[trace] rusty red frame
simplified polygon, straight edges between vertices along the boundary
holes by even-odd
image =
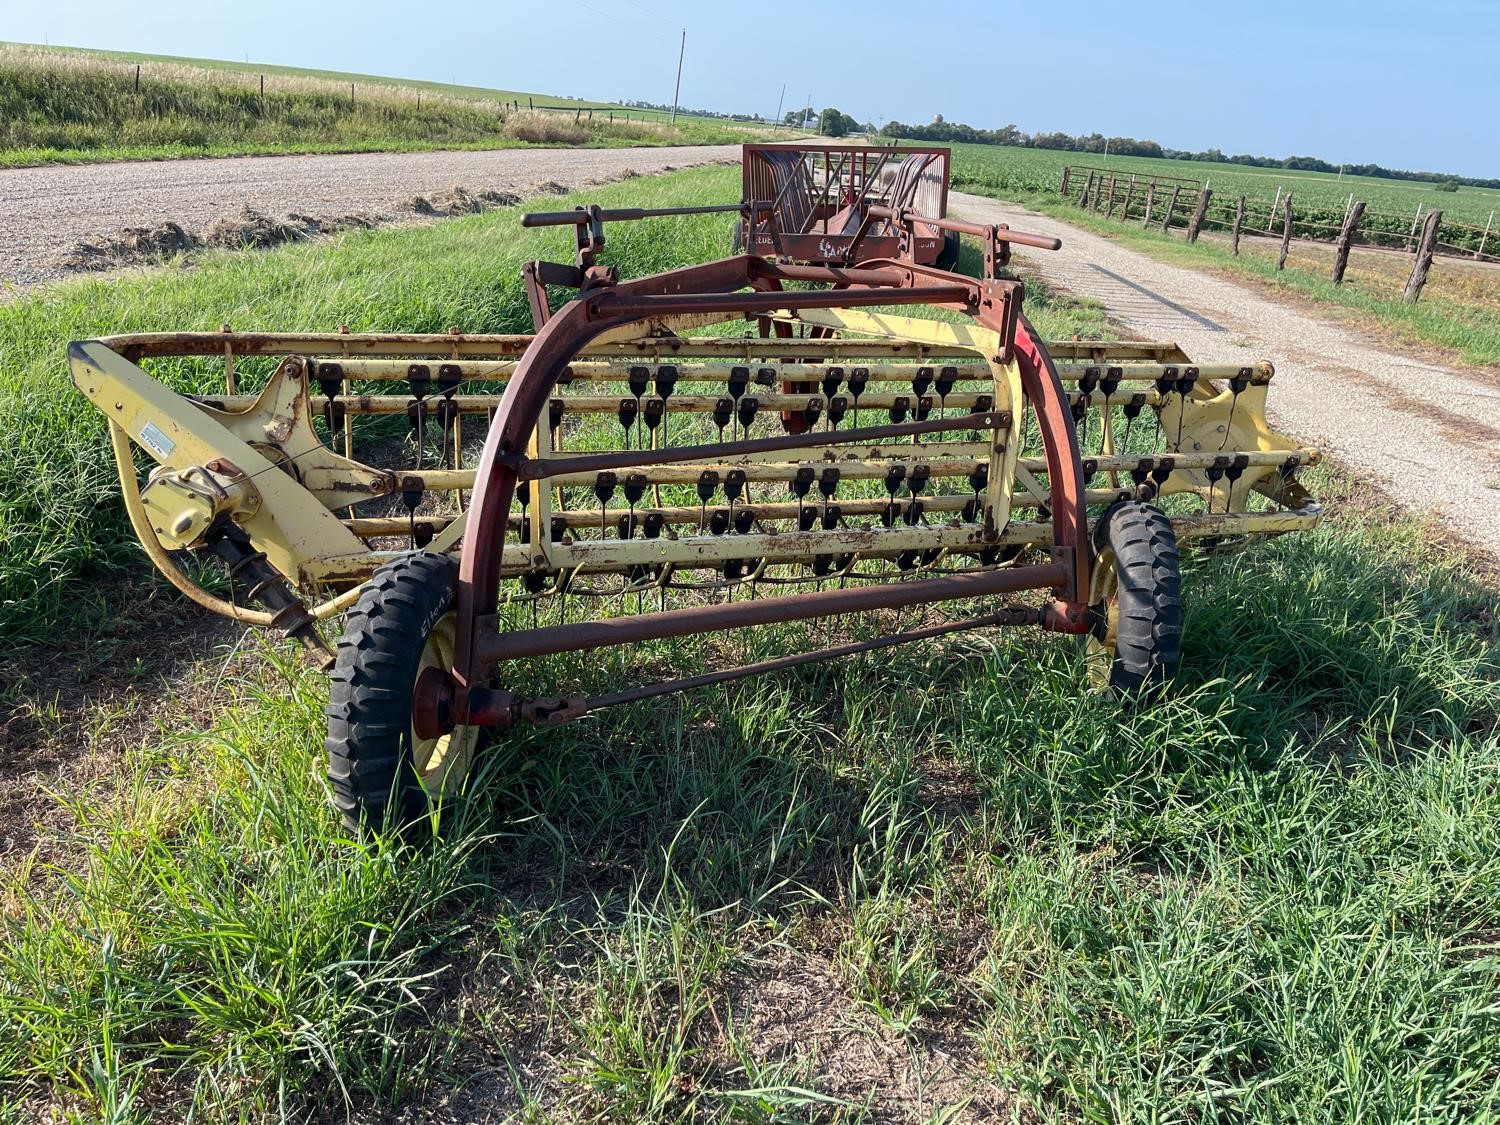
[[[778,264],[756,256],[742,255],[622,283],[603,279],[548,317],[507,383],[480,460],[460,562],[454,668],[446,684],[419,689],[418,712],[425,712],[424,727],[471,723],[503,722],[513,699],[486,687],[497,659],[777,621],[824,616],[853,609],[931,601],[1049,587],[1054,599],[1035,616],[1038,624],[1055,632],[1086,632],[1090,565],[1081,459],[1068,403],[1048,350],[1021,313],[1022,283],[993,277],[969,278],[907,260],[869,260],[854,268]],[[550,626],[492,639],[499,605],[499,565],[517,481],[526,473],[528,442],[561,376],[578,351],[602,333],[634,323],[679,314],[718,312],[755,319],[778,310],[895,305],[930,305],[957,310],[998,334],[1003,348],[998,360],[1016,360],[1024,393],[1036,416],[1048,469],[1053,540],[1050,562],[984,574],[900,584],[902,590],[859,589],[807,593],[749,603],[727,622],[723,606],[693,607],[620,619],[586,633],[584,624]],[[820,282],[834,288],[786,291],[782,280]],[[969,231],[971,225],[922,217],[922,221]],[[1007,232],[986,228],[985,235],[1004,242]]]

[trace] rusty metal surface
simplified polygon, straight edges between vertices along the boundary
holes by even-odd
[[[861,303],[957,304],[1001,335],[1002,350],[1019,308],[1018,284],[990,279],[967,279],[907,262],[874,263],[874,269],[893,270],[902,284],[864,286],[844,291],[797,290],[751,300],[733,292],[760,281],[779,284],[778,278],[757,275],[757,258],[738,257],[611,286],[601,293],[585,294],[561,308],[540,330],[506,386],[478,468],[470,532],[465,537],[457,597],[458,621],[455,676],[463,688],[480,684],[488,677],[491,662],[481,657],[476,621],[496,612],[506,521],[519,478],[516,459],[524,454],[558,379],[580,348],[602,333],[646,316],[693,312],[706,300],[722,300],[724,311],[839,307],[830,297],[854,297]],[[1083,578],[1068,600],[1077,604],[1086,590],[1087,552],[1073,552],[1077,539],[1058,546],[1079,555]],[[1054,502],[1082,504],[1081,484],[1070,494],[1056,481]],[[1055,374],[1049,387],[1034,378],[1036,394],[1062,398]],[[1059,400],[1046,410],[1048,420],[1069,417]],[[822,271],[829,284],[837,284],[833,271]],[[1055,441],[1058,432],[1051,425],[1044,432]],[[640,301],[655,301],[641,312]],[[942,285],[923,285],[931,278]]]
[[[806,262],[829,263],[846,261],[857,230],[863,229],[864,257],[892,258],[903,256],[900,233],[884,219],[873,229],[864,228],[863,221],[872,205],[892,205],[939,217],[946,213],[952,154],[946,147],[916,146],[897,147],[830,143],[787,145],[746,144],[742,152],[742,200],[769,201],[770,216],[756,223],[746,223],[745,248],[752,253],[774,252],[778,256]],[[927,225],[911,243],[911,259],[926,265],[936,261],[944,245],[939,229]]]

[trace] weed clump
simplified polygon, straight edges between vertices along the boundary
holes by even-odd
[[[175,222],[167,221],[152,226],[123,228],[114,236],[100,236],[79,242],[59,260],[65,268],[83,271],[113,270],[123,265],[165,261],[175,255],[197,249],[202,241]]]
[[[433,196],[431,202],[436,209],[449,215],[464,214],[476,214],[492,208],[515,206],[521,202],[521,196],[514,193],[490,190],[474,192],[460,185],[455,186]]]
[[[203,237],[206,245],[225,249],[262,248],[302,240],[317,232],[317,222],[304,216],[287,216],[283,219],[277,219],[245,205],[235,218],[218,220],[206,230]]]
[[[564,116],[537,111],[523,111],[509,114],[503,128],[505,135],[515,140],[533,144],[546,144],[576,146],[585,144],[589,139],[589,130],[581,123]]]

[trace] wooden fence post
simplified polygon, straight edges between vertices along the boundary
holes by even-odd
[[[263,101],[265,94],[265,79],[263,74],[259,76],[259,96]]]
[[[1474,256],[1476,260],[1483,257],[1486,243],[1491,230],[1495,215],[1495,209],[1492,209],[1490,213],[1479,244],[1479,247]]]
[[[1109,179],[1109,191],[1107,211],[1107,217],[1112,219],[1115,206],[1116,188],[1116,176],[1112,173]]]
[[[1135,185],[1135,178],[1133,174],[1127,186],[1127,193],[1121,209],[1121,217],[1122,221],[1128,221],[1129,215],[1129,209],[1132,202]]]
[[[1277,266],[1278,271],[1283,270],[1289,253],[1289,249],[1292,232],[1293,215],[1292,206],[1292,192],[1287,192],[1283,200],[1284,214],[1282,240]]]
[[[1180,191],[1180,185],[1174,185],[1173,192],[1163,217],[1162,226],[1162,230],[1165,234],[1169,230],[1175,207],[1177,203]]]
[[[1065,165],[1062,170],[1060,192],[1064,197],[1068,197],[1069,193],[1071,168]]]
[[[1433,210],[1428,213],[1416,254],[1414,266],[1403,293],[1403,304],[1414,304],[1418,299],[1429,273],[1438,239],[1438,232],[1443,213],[1441,210]]]
[[[1239,197],[1232,232],[1232,254],[1237,257],[1239,253],[1239,246],[1246,209],[1246,196],[1242,194]]]
[[[1094,183],[1095,175],[1092,171],[1090,171],[1079,199],[1078,206],[1082,209],[1087,209]]]
[[[1335,285],[1342,284],[1347,266],[1354,235],[1362,218],[1366,206],[1365,201],[1359,200],[1352,203],[1340,232],[1331,278]]]
[[[1145,213],[1143,221],[1143,228],[1149,227],[1151,221],[1154,202],[1155,183],[1153,179],[1148,185],[1147,196],[1145,206]]]
[[[351,107],[355,104],[355,83],[351,82],[350,85],[350,89]]]
[[[1207,209],[1212,194],[1210,189],[1206,187],[1201,190],[1196,210],[1187,232],[1187,241],[1191,243],[1196,242],[1206,217]]]
[[[141,65],[137,64],[135,71],[134,86],[134,92],[138,94],[140,89]]]

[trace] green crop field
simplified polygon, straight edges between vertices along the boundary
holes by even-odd
[[[725,143],[762,138],[765,131],[724,119],[680,115],[672,126],[664,113],[534,94],[296,68],[0,43],[0,167],[64,162],[289,152],[379,151],[445,148],[489,148],[533,144],[616,146]],[[526,109],[530,104],[581,108],[581,114]]]
[[[1234,272],[1274,291],[1291,292],[1361,324],[1397,346],[1410,343],[1439,347],[1461,364],[1500,366],[1500,269],[1449,256],[1439,257],[1420,302],[1408,306],[1401,298],[1411,259],[1408,254],[1356,250],[1345,284],[1336,287],[1329,279],[1331,248],[1309,242],[1297,243],[1286,270],[1276,270],[1278,244],[1275,239],[1247,240],[1240,256],[1232,256],[1226,240],[1215,233],[1189,246],[1180,233],[1192,211],[1186,198],[1178,204],[1175,233],[1163,234],[1155,223],[1151,230],[1075,206],[1080,190],[1075,177],[1070,199],[1059,194],[1062,167],[1102,166],[1102,157],[1088,154],[982,145],[956,145],[952,180],[957,189],[1025,203],[1054,217],[1181,265]],[[1463,187],[1457,193],[1437,192],[1432,185],[1363,177],[1339,177],[1189,161],[1111,157],[1107,167],[1125,182],[1130,175],[1207,178],[1216,198],[1206,230],[1222,234],[1231,200],[1244,192],[1252,209],[1258,200],[1265,216],[1278,188],[1295,196],[1294,235],[1328,238],[1328,228],[1308,223],[1340,223],[1349,193],[1368,200],[1371,208],[1401,215],[1387,221],[1368,216],[1360,229],[1368,236],[1378,222],[1397,236],[1406,235],[1418,204],[1444,212],[1443,240],[1477,245],[1478,231],[1457,231],[1446,224],[1449,219],[1483,226],[1492,208],[1500,207],[1500,191]],[[1487,245],[1500,250],[1499,217]],[[1134,196],[1136,214],[1143,207],[1142,188]],[[1158,193],[1157,215],[1166,207]]]
[[[104,333],[191,328],[518,331],[528,326],[520,263],[568,252],[566,232],[520,230],[513,207],[424,227],[362,231],[258,253],[226,252],[128,277],[70,281],[0,306],[0,507],[1,695],[10,754],[0,895],[0,1121],[87,1120],[956,1121],[967,1115],[1043,1121],[1488,1121],[1500,1113],[1500,634],[1494,593],[1457,552],[1326,468],[1311,478],[1339,513],[1316,532],[1268,541],[1246,556],[1199,555],[1188,562],[1184,677],[1175,695],[1126,710],[1090,694],[1072,642],[1013,630],[643,703],[564,727],[507,734],[426,846],[360,845],[339,833],[322,776],[324,682],[273,642],[251,639],[204,658],[206,622],[150,579],[119,508],[100,417],[68,385],[65,341]],[[518,672],[563,693],[699,671],[716,646],[749,658],[895,628],[881,617],[728,636],[530,663]],[[722,216],[621,225],[604,256],[629,276],[718,255],[728,240]],[[735,171],[703,168],[590,191],[602,205],[678,206],[733,198]],[[1100,314],[1028,286],[1028,310],[1044,334],[1099,336]]]
[[[1097,154],[971,144],[955,145],[954,186],[1014,198],[1058,192],[1063,166],[1105,168],[1123,176],[1171,176],[1207,180],[1217,197],[1244,195],[1269,204],[1278,194],[1290,191],[1299,203],[1342,210],[1349,195],[1366,200],[1370,210],[1414,215],[1420,202],[1425,210],[1441,209],[1450,220],[1483,226],[1491,210],[1500,207],[1500,189],[1461,187],[1457,193],[1438,192],[1433,184],[1368,177],[1334,175],[1216,163],[1135,157],[1104,157]]]

